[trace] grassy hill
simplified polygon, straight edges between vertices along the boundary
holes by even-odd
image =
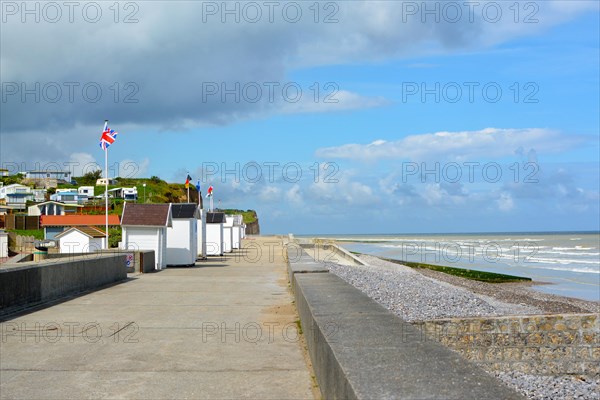
[[[184,183],[169,183],[155,176],[148,178],[116,178],[117,185],[109,185],[108,190],[119,187],[136,187],[138,192],[138,202],[155,203],[166,203],[170,202],[177,203],[187,202],[187,190]],[[104,186],[96,186],[95,184],[97,179],[101,175],[97,172],[96,172],[73,178],[77,183],[76,185],[70,184],[59,184],[58,189],[77,188],[80,186],[94,186],[96,196],[104,193]],[[245,224],[255,223],[258,219],[255,210],[227,209],[221,211],[231,214],[242,214]],[[119,199],[109,199],[110,205],[110,214],[122,214],[123,200]],[[6,185],[13,183],[18,183],[27,184],[22,175],[17,175],[8,177],[1,177],[0,180]],[[190,186],[189,192],[190,196],[189,202],[198,203],[198,193],[194,186]],[[96,199],[95,202],[99,207],[104,205],[104,199]],[[103,210],[87,211],[91,214],[103,214]],[[204,196],[204,205],[206,209],[208,205],[207,200]],[[54,193],[54,190],[50,189],[48,193]]]
[[[136,187],[138,192],[138,202],[155,203],[180,203],[187,202],[187,190],[184,183],[169,183],[157,177],[135,179],[131,178],[116,178],[117,185],[109,185],[108,190],[119,187]],[[85,176],[73,178],[78,184],[59,184],[58,189],[77,188],[81,186],[94,186],[96,196],[103,194],[105,190],[104,186],[96,186],[96,180],[100,177],[98,171]],[[248,233],[258,234],[260,230],[256,210],[225,209],[220,211],[230,214],[242,214],[244,222],[248,225]],[[6,185],[16,183],[32,186],[33,182],[25,180],[23,174],[7,177],[0,177],[0,181]],[[122,215],[124,199],[109,199],[109,214]],[[116,247],[121,237],[121,227],[110,229],[110,247]],[[104,199],[95,199],[92,205],[98,205],[97,209],[86,209],[85,214],[104,214]],[[28,236],[33,235],[39,239],[43,239],[43,230],[36,231],[15,231],[15,233]],[[189,191],[190,197],[189,202],[198,203],[198,194],[195,187],[191,186]],[[55,189],[48,189],[49,194],[55,193]],[[208,202],[204,201],[204,207],[208,207]]]

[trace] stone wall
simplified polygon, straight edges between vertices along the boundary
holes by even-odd
[[[420,322],[414,324],[423,331],[427,338],[438,341],[461,354],[465,358],[478,364],[487,369],[551,375],[558,374],[574,374],[592,376],[600,376],[600,319],[597,314],[570,314],[564,315],[515,316],[486,318],[449,319]]]

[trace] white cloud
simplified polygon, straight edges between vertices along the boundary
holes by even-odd
[[[266,202],[277,202],[281,200],[281,190],[279,187],[275,186],[266,186],[264,187],[259,189],[258,197],[261,201]]]
[[[3,133],[32,130],[48,131],[58,126],[63,130],[78,125],[95,124],[100,115],[118,119],[123,127],[127,123],[159,129],[194,126],[200,124],[225,124],[274,113],[334,111],[379,106],[384,100],[369,97],[340,88],[338,104],[290,104],[268,101],[266,94],[258,101],[223,99],[220,92],[215,96],[206,97],[205,83],[225,83],[229,87],[235,84],[274,82],[283,85],[290,74],[305,67],[376,62],[399,58],[414,59],[421,56],[481,50],[520,37],[537,33],[574,18],[582,13],[598,11],[597,2],[549,1],[530,3],[539,8],[535,13],[539,23],[515,23],[511,2],[501,2],[503,19],[494,23],[482,14],[486,4],[500,2],[479,2],[472,21],[465,5],[458,21],[449,22],[443,10],[440,18],[429,15],[424,24],[423,2],[365,1],[320,3],[320,13],[316,24],[313,2],[297,2],[302,9],[302,19],[296,24],[283,17],[281,3],[275,13],[275,22],[268,21],[269,12],[264,8],[260,22],[234,21],[235,16],[207,15],[203,7],[212,2],[137,2],[136,23],[114,23],[114,10],[102,2],[103,20],[99,23],[89,23],[82,19],[80,6],[74,22],[68,20],[68,10],[64,9],[62,19],[55,23],[35,22],[32,15],[22,24],[20,14],[10,15],[2,27],[0,66],[3,72],[3,83],[25,83],[30,90],[35,84],[57,83],[63,89],[60,101],[33,101],[31,96],[23,103],[19,94],[11,95],[2,107]],[[83,87],[89,83],[98,84],[103,92],[99,102],[84,100]],[[64,82],[75,82],[75,101],[69,101],[69,89]],[[416,14],[407,13],[406,2],[415,5],[420,9]],[[444,7],[445,2],[434,2],[437,7]],[[528,10],[522,10],[519,19],[523,19]],[[325,23],[328,16],[333,16],[332,23]],[[213,2],[219,9],[225,3]],[[68,47],[55,45],[69,42]],[[412,65],[427,65],[418,61]]]
[[[366,161],[372,161],[380,159],[402,159],[419,161],[424,160],[446,160],[459,161],[471,158],[490,158],[511,156],[518,152],[523,152],[523,148],[533,149],[537,152],[562,152],[583,142],[584,138],[576,136],[566,136],[552,130],[538,128],[518,129],[508,129],[488,128],[479,131],[441,132],[417,135],[411,135],[397,141],[390,142],[382,140],[377,140],[368,144],[351,144],[317,149],[316,156],[322,158],[336,158]]]
[[[309,113],[317,113],[341,111],[379,107],[391,103],[383,97],[368,97],[344,90],[336,90],[332,89],[326,93],[321,93],[317,96],[313,93],[306,93],[296,102],[282,102],[281,112],[286,114]]]
[[[302,206],[304,202],[300,188],[301,187],[297,184],[296,184],[286,191],[286,200],[295,206]]]
[[[101,170],[104,168],[98,164],[96,160],[91,154],[83,152],[76,153],[72,153],[69,158],[69,168],[72,172],[72,176],[82,176],[89,172],[93,172],[97,170]]]
[[[139,161],[129,159],[125,159],[118,163],[118,171],[116,171],[117,175],[123,178],[137,178],[146,177],[149,169],[150,161],[147,157]]]
[[[502,211],[511,211],[514,207],[514,202],[512,197],[510,193],[504,192],[502,192],[496,202],[497,202],[498,208]]]

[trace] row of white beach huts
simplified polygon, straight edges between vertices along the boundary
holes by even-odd
[[[197,259],[212,256],[221,256],[241,247],[241,241],[246,235],[246,226],[241,215],[227,215],[222,212],[207,212],[194,203],[141,204],[125,202],[120,224],[122,228],[122,239],[119,245],[121,250],[153,250],[155,258],[155,269],[161,270],[169,266],[194,265]],[[105,235],[103,230],[91,227],[79,227],[66,230],[55,236],[59,243],[60,253],[70,253],[87,252],[105,248]]]
[[[125,203],[121,220],[122,234],[121,248],[131,250],[155,250],[155,257],[156,269],[160,270],[168,266],[193,265],[199,257],[218,256],[228,253],[241,247],[241,241],[245,236],[245,227],[241,215],[227,215],[222,212],[207,212],[194,203],[143,204],[131,203]]]

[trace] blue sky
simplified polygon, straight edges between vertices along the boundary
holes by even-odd
[[[171,182],[184,182],[187,172],[205,188],[212,183],[221,206],[257,209],[264,233],[386,233],[599,230],[599,78],[600,74],[598,8],[597,2],[521,2],[517,23],[510,2],[502,3],[503,17],[493,23],[477,9],[472,23],[465,15],[453,23],[442,13],[439,23],[419,10],[412,14],[405,11],[421,2],[323,2],[318,24],[309,3],[297,3],[304,17],[294,24],[275,12],[273,23],[263,19],[255,23],[205,11],[221,2],[140,2],[117,17],[106,7],[102,21],[92,23],[76,14],[73,23],[63,18],[51,23],[42,11],[40,21],[21,19],[21,10],[3,8],[0,51],[2,90],[0,161],[5,167],[74,163],[76,171],[104,161],[97,142],[105,117],[119,133],[118,141],[110,149],[110,163],[120,165],[119,175],[142,177],[157,175]],[[79,89],[91,83],[104,90],[98,102],[88,102]],[[68,101],[65,81],[78,84],[73,101]],[[241,88],[222,98],[220,84],[234,89],[237,81]],[[335,11],[336,23],[323,23],[324,12]],[[429,2],[430,7],[450,7],[461,2]],[[124,24],[124,13],[133,13],[137,23]],[[62,96],[53,95],[53,83],[63,88]],[[297,86],[303,90],[297,102],[292,102]],[[275,88],[273,101],[268,97],[268,86]],[[530,12],[537,22],[523,23]],[[34,95],[36,82],[40,85],[38,102]],[[125,102],[127,93],[136,103]],[[23,84],[31,93],[22,95]],[[280,88],[288,86],[287,98]],[[259,169],[263,179],[255,179]]]

